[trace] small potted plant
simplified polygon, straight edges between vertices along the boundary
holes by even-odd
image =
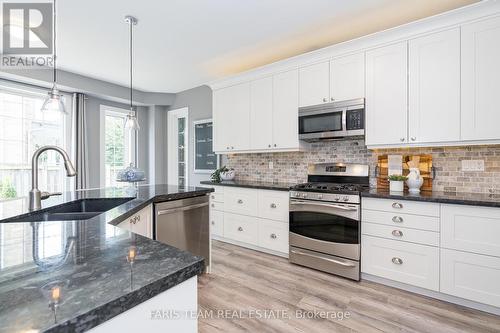
[[[229,169],[225,166],[223,166],[215,171],[215,172],[211,174],[211,180],[212,182],[219,183],[223,181],[230,181],[234,179],[235,177],[235,172],[233,168]]]
[[[390,188],[390,192],[403,192],[404,190],[404,181],[406,181],[408,177],[401,175],[390,175],[388,178],[390,185],[389,190]]]

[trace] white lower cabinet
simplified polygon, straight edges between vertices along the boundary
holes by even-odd
[[[404,228],[398,226],[394,226],[396,227],[372,223],[363,223],[362,233],[367,235],[384,238],[420,244],[425,245],[435,246],[439,246],[439,233],[437,232],[421,230],[416,229]]]
[[[445,249],[441,249],[441,292],[455,296],[498,307],[500,307],[500,258],[495,257]]]
[[[288,232],[289,196],[288,191],[263,190],[234,187],[215,186],[215,192],[211,194],[210,207],[210,213],[211,235],[218,240],[225,241],[284,256],[288,256]]]
[[[439,248],[423,245],[409,243],[369,236],[363,235],[362,240],[362,249],[361,268],[362,272],[404,283],[432,290],[439,291]]]
[[[135,233],[152,239],[153,220],[152,213],[152,205],[148,205],[142,209],[138,212],[121,222],[116,226],[127,230]]]

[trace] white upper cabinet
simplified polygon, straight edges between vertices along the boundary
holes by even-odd
[[[462,104],[461,116],[462,140],[481,140],[500,139],[500,113],[497,98],[500,94],[500,18],[496,17],[462,26],[461,39],[461,53],[462,57],[461,70]]]
[[[273,140],[273,77],[267,77],[250,82],[250,135],[251,149],[256,150],[263,150],[272,148]]]
[[[322,62],[304,67],[299,69],[299,106],[302,107],[321,104],[324,103],[329,102],[330,87],[329,86],[329,68],[330,64],[329,61]]]
[[[339,101],[362,98],[365,98],[365,55],[364,52],[333,59],[330,64],[330,101]]]
[[[409,143],[460,141],[460,32],[457,28],[414,39],[409,41],[409,107],[408,111],[409,117]]]
[[[403,42],[379,48],[366,52],[366,136],[365,140],[367,145],[380,145],[399,144],[407,142],[407,42]]]
[[[243,83],[237,85],[217,90],[214,94],[213,108],[215,129],[214,146],[216,152],[227,152],[245,150],[250,150],[250,83]]]
[[[299,89],[299,80],[298,69],[285,72],[274,75],[273,80],[273,131],[273,148],[284,149],[295,149],[299,147],[298,130],[298,111]]]

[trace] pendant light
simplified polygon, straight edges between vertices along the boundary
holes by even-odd
[[[57,80],[57,76],[56,61],[57,57],[56,48],[57,45],[56,40],[57,33],[56,35],[56,0],[53,0],[53,85],[51,89],[48,93],[48,97],[45,99],[41,109],[42,112],[47,111],[51,111],[60,112],[66,115],[66,110],[64,104],[62,100],[62,96],[59,91],[56,84]]]
[[[137,117],[136,118],[136,113],[133,109],[133,84],[132,86],[133,80],[133,26],[137,24],[137,19],[132,16],[125,16],[125,22],[129,24],[130,28],[130,110],[125,123],[125,128],[131,131],[138,131],[140,128]]]

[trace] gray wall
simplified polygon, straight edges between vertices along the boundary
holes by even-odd
[[[189,111],[188,119],[189,117],[189,144],[188,148],[189,152],[188,159],[189,173],[188,178],[189,185],[195,186],[198,185],[201,180],[208,180],[211,174],[194,174],[194,139],[193,122],[197,120],[209,119],[212,118],[212,89],[205,85],[177,93],[174,102],[170,107],[169,110],[173,110],[179,108],[188,107]]]
[[[153,106],[148,108],[148,131],[147,133],[148,137],[149,167],[148,171],[149,175],[150,183],[163,184],[167,183],[167,107],[161,106]]]

